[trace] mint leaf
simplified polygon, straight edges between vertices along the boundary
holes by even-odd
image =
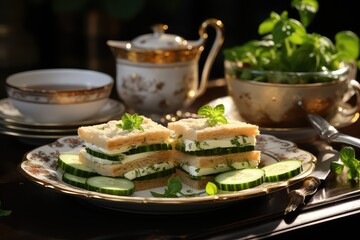
[[[349,146],[345,146],[347,147],[342,147],[339,153],[341,163],[335,161],[331,163],[331,170],[335,172],[337,174],[341,174],[344,170],[345,165],[348,169],[347,176],[348,179],[357,181],[358,182],[360,178],[360,161],[356,158],[355,154],[355,150],[351,147]]]
[[[177,175],[176,177],[171,177],[168,179],[167,186],[164,191],[164,193],[159,193],[152,191],[149,192],[155,197],[172,198],[177,198],[182,196],[187,197],[191,197],[198,196],[203,193],[202,192],[198,193],[183,193],[181,192],[182,188],[182,184],[180,179]]]
[[[336,48],[338,51],[341,58],[348,60],[346,61],[350,61],[353,59],[357,59],[359,56],[359,39],[353,32],[349,31],[340,31],[342,32],[338,32],[335,36],[335,44]]]
[[[0,209],[0,217],[3,216],[9,216],[10,215],[12,211],[10,210],[6,210]]]
[[[341,162],[337,161],[333,161],[332,163],[331,161],[330,169],[333,173],[334,172],[339,175],[340,174],[341,174],[344,168],[344,164],[340,161]]]
[[[259,40],[255,39],[250,40],[241,45],[230,48],[225,48],[223,52],[226,60],[239,64],[237,68],[226,68],[225,71],[239,79],[260,81],[263,82],[274,82],[274,80],[266,76],[260,77],[256,74],[249,74],[249,70],[291,72],[313,72],[334,71],[340,69],[344,63],[349,64],[355,63],[360,70],[360,40],[357,34],[351,31],[340,31],[335,36],[334,42],[328,37],[323,36],[318,33],[311,33],[307,31],[307,27],[311,23],[319,9],[319,5],[318,0],[292,0],[290,5],[298,11],[299,20],[290,17],[288,11],[282,11],[280,15],[272,10],[268,18],[261,22],[258,28],[258,32],[261,37]],[[333,81],[333,78],[322,78],[314,80],[317,82]],[[289,80],[282,80],[282,83],[287,83],[292,84],[309,82],[296,82]]]
[[[177,198],[178,196],[177,194],[181,191],[182,187],[182,184],[179,177],[175,177],[175,178],[172,177],[168,179],[167,186],[165,189],[163,194],[151,191],[149,192],[155,197],[173,198]]]
[[[319,5],[317,1],[315,0],[292,0],[291,5],[293,7],[297,9],[300,17],[300,19],[303,25],[306,27],[313,21],[315,15],[318,11]]]
[[[9,216],[10,215],[12,211],[10,210],[5,210],[0,208],[0,217],[3,216]],[[1,200],[0,202],[0,207],[1,205]]]
[[[124,129],[122,130],[132,131],[135,129],[137,129],[143,131],[145,131],[144,130],[141,125],[143,121],[144,118],[140,116],[137,114],[133,114],[125,113],[122,117],[122,123],[118,124],[117,123],[117,127]]]
[[[214,126],[218,124],[227,124],[228,122],[225,116],[223,116],[224,112],[225,112],[225,108],[223,104],[219,104],[213,108],[211,106],[207,105],[202,106],[198,111],[198,115],[203,116],[208,118],[206,122],[208,126]]]

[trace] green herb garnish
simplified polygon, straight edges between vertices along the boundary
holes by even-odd
[[[345,146],[347,147],[343,147],[340,151],[340,160],[331,162],[330,169],[331,167],[331,171],[335,172],[337,174],[341,174],[344,170],[346,166],[348,169],[346,175],[348,179],[357,181],[358,182],[360,178],[360,161],[356,158],[355,154],[355,150],[351,147],[349,146]]]
[[[355,63],[357,60],[357,65],[360,69],[359,52],[359,38],[353,31],[340,31],[335,36],[334,42],[328,38],[317,33],[309,33],[306,29],[311,22],[318,11],[319,5],[317,0],[291,0],[291,7],[296,8],[300,17],[300,21],[289,17],[288,11],[284,11],[280,14],[275,12],[271,12],[269,17],[262,22],[258,28],[258,33],[263,37],[259,40],[251,40],[239,46],[227,49],[223,51],[226,60],[242,63],[243,68],[239,68],[239,73],[234,73],[245,79],[251,80],[272,81],[269,79],[258,79],[249,72],[249,70],[271,71],[284,72],[312,72],[333,71],[339,69],[342,63]]]
[[[198,193],[185,193],[181,192],[182,188],[182,184],[180,178],[178,177],[171,177],[170,179],[169,177],[167,184],[167,188],[165,188],[164,193],[159,193],[151,191],[152,196],[157,197],[169,198],[188,197],[193,197],[198,196],[203,193],[202,192]]]
[[[5,210],[0,208],[0,217],[3,216],[9,216],[10,215],[12,211],[10,210]],[[0,207],[1,205],[1,200],[0,202]]]
[[[145,131],[144,130],[141,125],[143,121],[144,118],[140,116],[137,114],[133,114],[125,113],[122,117],[122,125],[121,123],[116,125],[118,127],[124,129],[122,130],[134,131],[132,130],[137,129],[143,131]]]
[[[198,115],[203,116],[208,118],[206,122],[208,126],[214,126],[220,123],[223,124],[227,124],[228,122],[225,116],[223,116],[225,111],[225,108],[223,104],[219,104],[213,108],[211,106],[207,105],[202,106],[198,111]]]

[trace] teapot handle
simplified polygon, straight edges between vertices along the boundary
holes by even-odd
[[[207,41],[208,35],[205,30],[210,26],[214,27],[216,31],[216,36],[213,43],[212,47],[206,60],[203,68],[199,87],[195,97],[198,97],[202,95],[206,90],[209,78],[210,71],[214,61],[224,41],[224,28],[223,24],[220,20],[212,18],[204,21],[200,27],[199,30],[200,39],[201,37],[205,43],[206,39]]]

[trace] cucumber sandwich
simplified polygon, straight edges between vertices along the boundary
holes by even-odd
[[[221,115],[223,112],[223,105],[219,105],[213,109],[209,106],[205,106],[199,109],[198,113],[206,117],[194,118],[188,118],[169,123],[167,127],[175,132],[175,140],[173,154],[174,159],[179,168],[177,168],[177,174],[185,184],[197,189],[205,188],[206,183],[214,180],[214,176],[221,173],[239,169],[250,168],[256,168],[260,161],[260,151],[255,150],[256,140],[256,136],[260,134],[258,126],[234,120],[228,120]]]
[[[79,154],[79,160],[88,167],[95,170],[99,175],[111,177],[121,177],[132,181],[135,185],[135,191],[158,187],[166,185],[169,177],[175,173],[175,164],[171,156],[172,146],[169,139],[174,132],[148,118],[134,114],[133,115],[125,113],[121,120],[112,120],[106,123],[78,128],[78,136],[84,141],[84,145]]]

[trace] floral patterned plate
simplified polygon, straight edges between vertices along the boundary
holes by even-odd
[[[150,190],[139,191],[135,192],[132,196],[118,196],[94,192],[72,186],[65,183],[61,180],[62,175],[58,168],[58,157],[60,153],[69,152],[78,153],[82,146],[82,141],[76,136],[69,136],[60,138],[54,142],[37,148],[25,154],[23,159],[18,168],[20,172],[30,180],[43,186],[43,187],[53,189],[62,193],[68,194],[82,198],[98,206],[115,210],[130,212],[157,214],[175,214],[207,211],[224,207],[241,200],[253,197],[265,195],[276,190],[283,189],[301,180],[313,172],[315,165],[316,157],[310,153],[299,148],[293,143],[289,141],[279,139],[271,135],[261,135],[257,137],[257,144],[256,148],[261,151],[261,167],[279,161],[286,159],[300,159],[303,163],[303,171],[298,175],[290,179],[273,183],[263,183],[262,185],[248,189],[234,192],[210,196],[205,193],[195,197],[165,198],[158,198],[151,195]],[[204,192],[204,190],[198,190],[192,189],[184,184],[182,191]],[[165,186],[151,190],[163,194]]]

